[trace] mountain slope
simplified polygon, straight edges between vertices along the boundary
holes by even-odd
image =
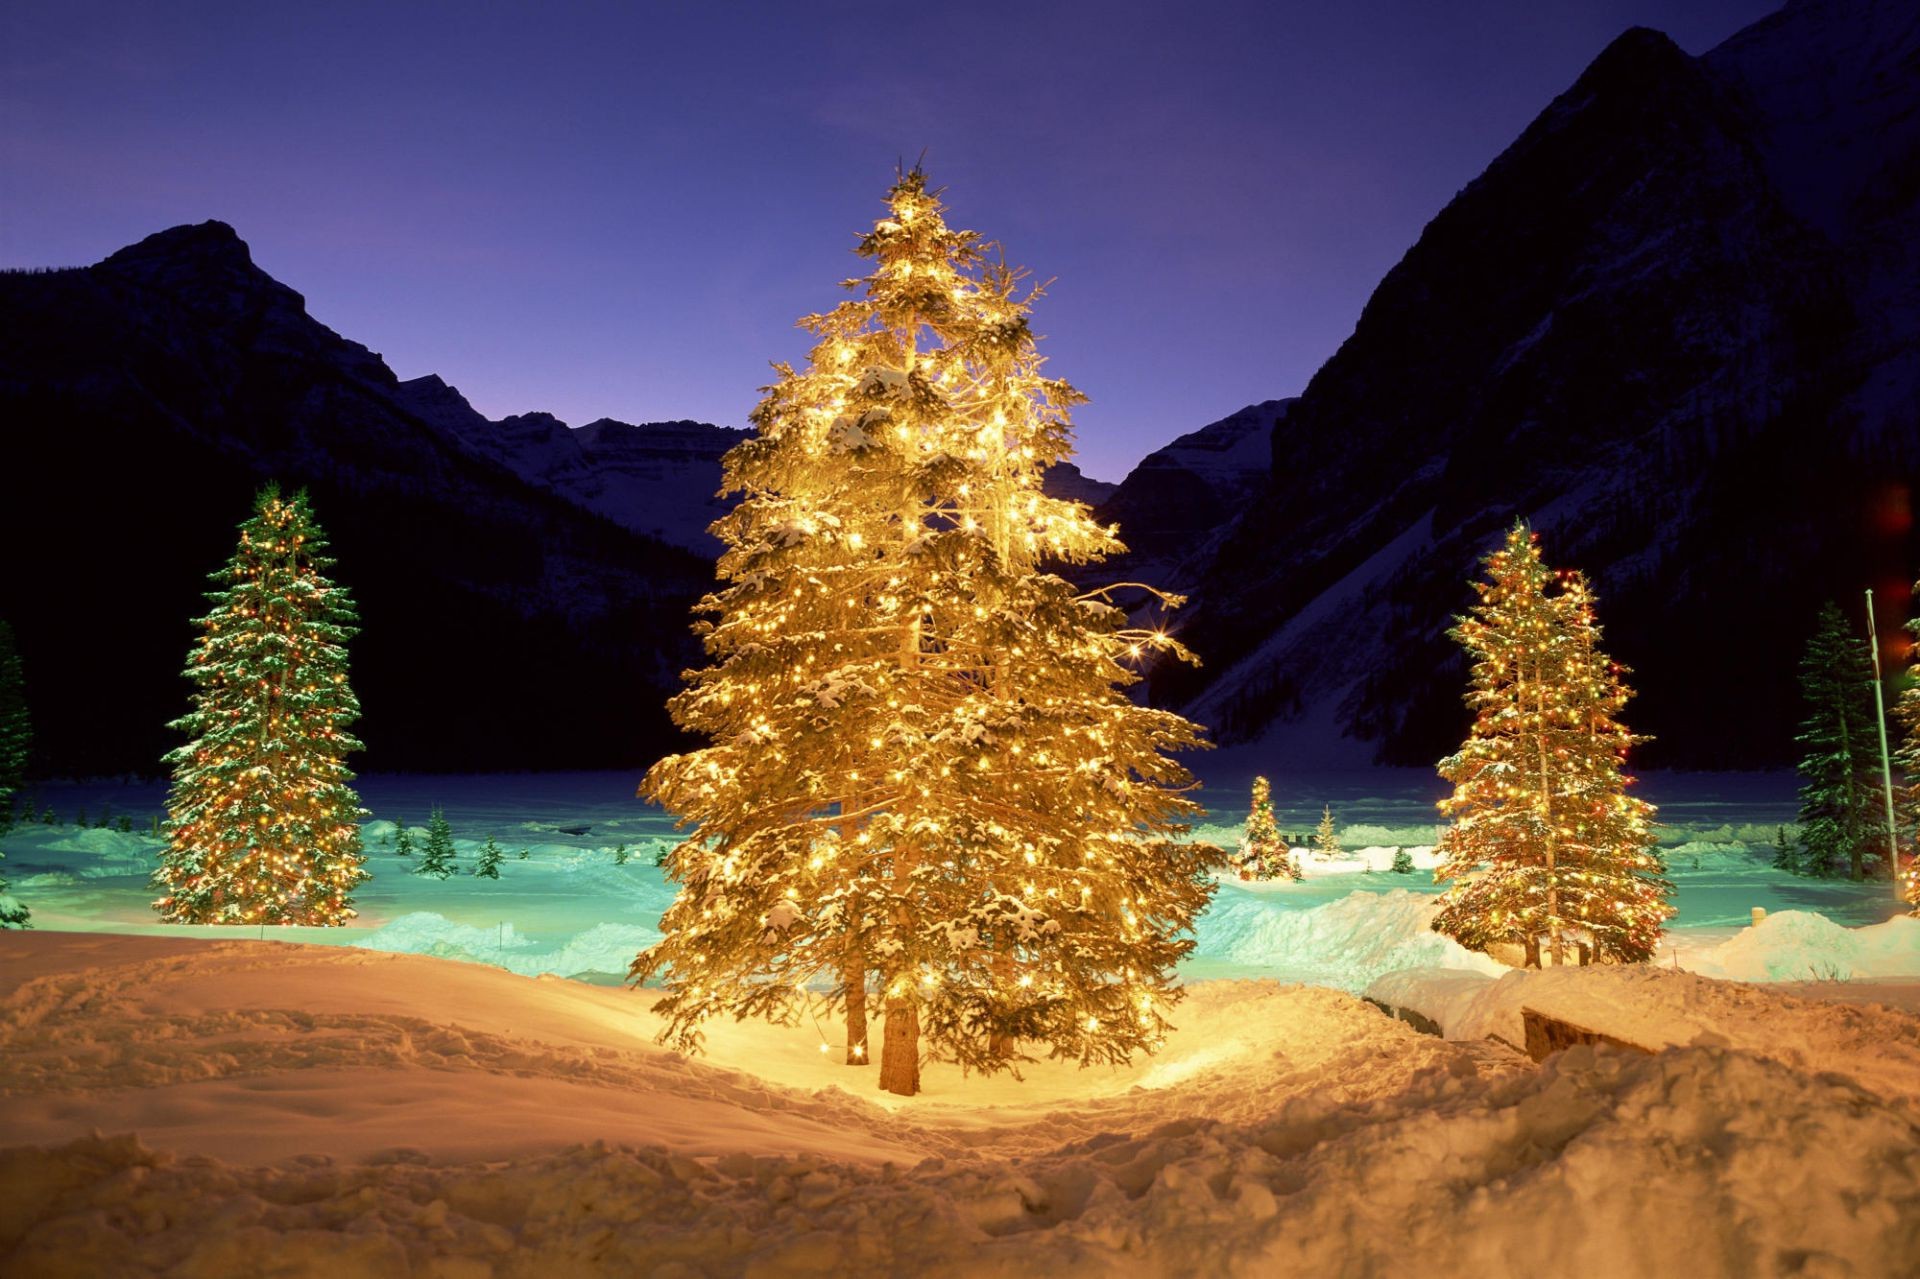
[[[1777,764],[1792,757],[1793,665],[1816,603],[1873,585],[1900,597],[1916,549],[1910,528],[1886,514],[1920,478],[1920,406],[1912,343],[1888,338],[1913,291],[1912,174],[1862,119],[1898,119],[1909,138],[1920,106],[1920,76],[1859,76],[1855,63],[1913,67],[1917,41],[1910,9],[1839,2],[1796,5],[1698,60],[1652,30],[1626,32],[1433,222],[1371,297],[1353,335],[1318,373],[1275,432],[1273,475],[1203,565],[1183,634],[1210,665],[1158,673],[1154,693],[1212,724],[1226,740],[1267,739],[1277,751],[1319,757],[1332,725],[1387,762],[1427,763],[1459,742],[1464,667],[1443,631],[1468,602],[1477,559],[1516,516],[1534,521],[1552,562],[1583,567],[1596,579],[1611,648],[1637,671],[1632,725],[1659,738],[1642,760],[1687,765]],[[1830,178],[1798,157],[1848,150],[1860,195],[1823,223],[1806,197]],[[1820,112],[1756,105],[1782,65],[1804,68],[1833,47],[1848,50],[1795,92]]]
[[[43,499],[0,503],[0,606],[19,633],[43,769],[70,773],[150,769],[177,738],[164,724],[185,709],[184,663],[207,574],[225,561],[255,485],[268,477],[309,488],[339,560],[337,576],[359,600],[365,629],[349,651],[364,708],[365,767],[475,769],[641,762],[675,742],[661,703],[692,651],[685,610],[711,578],[707,561],[617,526],[524,479],[421,407],[377,356],[310,319],[300,296],[259,270],[230,226],[208,223],[159,233],[86,269],[0,276],[0,419],[7,423],[9,471]]]

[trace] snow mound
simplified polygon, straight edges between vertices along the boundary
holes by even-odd
[[[1671,848],[1660,850],[1669,873],[1684,873],[1702,871],[1749,870],[1757,866],[1770,864],[1771,851],[1757,852],[1745,842],[1731,841],[1688,840]]]
[[[1401,968],[1439,967],[1495,973],[1507,970],[1495,961],[1431,930],[1438,899],[1401,888],[1381,893],[1355,892],[1321,906],[1303,910],[1278,909],[1270,894],[1244,892],[1235,881],[1225,882],[1198,928],[1199,953],[1210,959],[1272,966],[1283,975],[1358,991],[1382,973]]]
[[[814,1051],[814,1027],[715,1026],[708,1060],[659,1049],[648,993],[525,979],[472,965],[291,944],[16,933],[0,940],[0,1086],[9,1098],[9,1149],[0,1150],[0,1254],[22,1275],[664,1276],[870,1273],[957,1276],[1401,1275],[1412,1262],[1431,1278],[1517,1274],[1753,1276],[1910,1274],[1920,1216],[1914,1100],[1883,1070],[1863,1085],[1733,1043],[1702,1040],[1655,1056],[1575,1047],[1535,1070],[1504,1048],[1420,1036],[1342,993],[1259,981],[1209,982],[1177,1011],[1180,1026],[1158,1058],[1113,1071],[1040,1062],[1023,1082],[970,1079],[935,1063],[925,1098],[876,1095],[870,1073],[832,1065]],[[1804,1029],[1794,1002],[1761,990],[1680,977],[1747,1009],[1719,1022],[1746,1036]],[[1608,997],[1620,1007],[1673,1008],[1671,974],[1644,971]],[[1856,1024],[1887,1042],[1910,1040],[1920,1021],[1880,1011]],[[1621,983],[1627,970],[1564,970],[1533,976]]]
[[[1690,967],[1703,974],[1746,981],[1845,980],[1855,978],[1920,976],[1920,918],[1902,915],[1874,925],[1849,929],[1815,912],[1792,910],[1768,914],[1759,924],[1743,929],[1728,941],[1693,954]]]
[[[1920,1019],[1894,1009],[1803,999],[1753,986],[1645,964],[1509,971],[1497,979],[1430,969],[1386,974],[1367,988],[1367,998],[1419,1012],[1438,1024],[1448,1039],[1475,1040],[1492,1037],[1513,1045],[1525,1044],[1523,1008],[1656,1051],[1689,1045],[1730,1046],[1783,1063],[1797,1071],[1840,1073],[1877,1092],[1920,1097]]]
[[[422,911],[406,914],[353,940],[357,948],[390,953],[421,955],[492,965],[523,976],[550,975],[569,977],[591,974],[625,975],[637,953],[661,939],[659,931],[642,926],[601,923],[569,938],[557,946],[546,946],[517,932],[511,923],[486,928],[458,923],[436,913]]]

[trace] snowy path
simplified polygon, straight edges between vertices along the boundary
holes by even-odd
[[[927,1096],[903,1101],[874,1094],[868,1073],[826,1063],[814,1027],[716,1026],[708,1059],[689,1060],[654,1046],[647,993],[524,977],[469,964],[332,947],[67,934],[0,935],[0,1071],[10,1148],[0,1152],[0,1268],[21,1275],[536,1275],[902,1273],[941,1275],[1404,1274],[1412,1257],[1423,1274],[1896,1275],[1920,1249],[1920,1102],[1884,1072],[1868,1086],[1728,1044],[1677,1047],[1657,1057],[1571,1050],[1538,1069],[1499,1046],[1422,1037],[1339,991],[1235,980],[1193,987],[1165,1052],[1122,1071],[1036,1065],[1024,1083],[929,1070]]]

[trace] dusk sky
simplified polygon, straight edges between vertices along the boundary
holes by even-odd
[[[577,425],[601,416],[743,424],[771,360],[804,356],[794,319],[837,302],[855,234],[874,220],[896,163],[922,155],[957,224],[979,230],[1055,286],[1036,312],[1051,367],[1093,397],[1077,417],[1082,468],[1115,480],[1152,448],[1252,401],[1296,393],[1350,331],[1368,294],[1432,216],[1623,28],[1654,25],[1697,54],[1777,6],[1769,0],[1462,0],[1458,3],[1060,4],[100,4],[11,0],[0,11],[0,263],[86,264],[165,226],[214,218],[233,223],[265,270],[305,294],[317,319],[382,353],[402,378],[438,372],[491,417],[541,408]]]

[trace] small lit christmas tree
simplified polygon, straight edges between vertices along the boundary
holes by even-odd
[[[1867,858],[1878,860],[1885,843],[1873,698],[1873,675],[1867,637],[1855,633],[1840,608],[1831,601],[1822,606],[1801,663],[1800,684],[1808,711],[1796,739],[1806,752],[1797,767],[1803,779],[1800,791],[1801,871],[1817,875],[1834,874],[1844,867],[1853,880],[1865,877]],[[1911,709],[1904,697],[1896,703],[1896,715],[1907,715]]]
[[[868,993],[877,992],[886,1012],[880,1087],[914,1094],[923,1050],[986,1072],[1015,1067],[1024,1043],[1082,1062],[1116,1061],[1161,1042],[1191,924],[1210,896],[1219,850],[1178,841],[1192,778],[1167,753],[1200,744],[1196,726],[1124,696],[1143,660],[1186,651],[1161,631],[1133,625],[1105,591],[1080,592],[1044,566],[1093,562],[1122,548],[1081,504],[1048,496],[1040,477],[1071,454],[1067,410],[1083,398],[1067,383],[1042,375],[1018,272],[992,260],[975,234],[950,228],[918,169],[894,184],[885,213],[857,249],[872,267],[845,304],[801,322],[817,339],[804,370],[782,365],[752,419],[758,432],[724,458],[726,488],[745,496],[713,529],[727,546],[701,629],[711,661],[670,704],[675,721],[713,744],[657,763],[641,788],[692,828],[666,862],[681,891],[661,922],[663,940],[635,959],[635,980],[664,973],[667,1037],[690,1048],[712,1015],[796,1021],[821,998],[846,1017],[848,1064],[865,1062]]]
[[[1474,583],[1480,600],[1450,633],[1474,658],[1468,703],[1476,717],[1461,752],[1442,761],[1439,771],[1456,789],[1439,807],[1451,820],[1438,845],[1443,859],[1435,879],[1450,882],[1433,927],[1472,948],[1518,943],[1529,967],[1541,966],[1543,945],[1555,964],[1567,963],[1570,945],[1582,960],[1639,961],[1654,954],[1673,892],[1655,850],[1651,805],[1627,794],[1626,751],[1637,739],[1617,719],[1629,695],[1622,670],[1601,652],[1590,592],[1579,573],[1555,573],[1542,562],[1535,534],[1518,524],[1485,563],[1490,581]]]
[[[444,881],[455,873],[456,852],[450,826],[440,806],[434,806],[431,810],[426,839],[423,848],[420,862],[412,872],[418,875],[429,875]]]
[[[480,852],[474,872],[474,876],[496,880],[500,878],[499,867],[504,857],[493,836],[489,835]]]
[[[1243,845],[1239,859],[1242,878],[1265,880],[1283,876],[1297,879],[1301,876],[1274,818],[1268,779],[1256,776],[1252,786],[1250,809],[1246,825]]]
[[[1323,815],[1313,836],[1313,846],[1318,856],[1329,860],[1339,858],[1343,853],[1329,805],[1323,805]]]
[[[31,728],[26,699],[22,667],[12,630],[4,620],[0,620],[0,832],[9,829],[14,822],[14,795],[23,781],[31,748]]]
[[[257,495],[254,515],[242,525],[236,555],[220,573],[185,675],[197,686],[191,712],[173,724],[193,739],[170,754],[169,841],[151,883],[162,895],[153,905],[167,923],[341,925],[353,917],[352,892],[365,878],[358,821],[363,815],[344,758],[361,744],[347,731],[360,712],[347,680],[346,642],[354,633],[355,615],[347,594],[324,574],[332,563],[304,492],[286,498],[271,484]]]

